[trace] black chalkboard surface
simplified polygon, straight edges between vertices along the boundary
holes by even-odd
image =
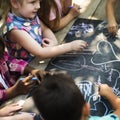
[[[112,87],[113,90],[116,95],[120,97],[120,34],[118,30],[118,35],[114,36],[111,36],[107,31],[107,25],[106,21],[95,20],[83,19],[78,18],[72,26],[65,38],[64,41],[67,42],[74,41],[72,40],[82,39],[88,42],[89,46],[88,48],[84,49],[84,51],[80,52],[68,53],[64,54],[52,59],[51,60],[45,70],[49,70],[54,69],[60,71],[58,70],[63,70],[68,72],[73,78],[76,84],[80,89],[84,96],[87,102],[89,102],[91,106],[91,115],[93,115],[102,116],[112,112],[112,108],[107,100],[102,97],[98,94],[98,84],[103,84],[105,83]]]

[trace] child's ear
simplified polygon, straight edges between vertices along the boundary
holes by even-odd
[[[20,4],[18,1],[19,0],[9,0],[12,2],[10,2],[12,7],[14,8],[18,8]]]
[[[88,103],[85,103],[84,107],[83,105],[83,112],[82,110],[83,116],[89,116],[90,114],[90,105]]]

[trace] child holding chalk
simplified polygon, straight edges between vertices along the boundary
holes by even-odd
[[[48,0],[50,1],[46,0],[42,0],[40,3],[41,5],[39,10],[38,13],[39,18],[53,31],[58,31],[63,28],[75,18],[80,15],[80,6],[76,4],[73,4],[72,6],[72,0]]]

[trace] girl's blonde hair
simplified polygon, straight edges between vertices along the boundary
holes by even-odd
[[[9,2],[8,1],[10,0],[0,0],[0,19],[1,17],[0,22],[0,36],[2,34],[2,30],[3,30],[6,19],[8,12],[10,8],[9,6]]]
[[[23,2],[23,0],[8,0],[9,7],[10,5],[11,7],[11,2],[19,2],[21,5]]]

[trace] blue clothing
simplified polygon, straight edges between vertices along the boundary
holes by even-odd
[[[26,33],[30,34],[31,37],[41,45],[42,43],[42,38],[41,29],[40,22],[38,16],[35,16],[35,18],[30,20],[27,20],[14,15],[15,14],[9,13],[7,17],[7,19],[4,31],[3,30],[3,35],[4,37],[7,33],[8,32],[14,29],[22,30],[28,32]],[[15,57],[19,59],[23,59],[29,62],[30,61],[34,58],[34,55],[32,55],[26,50],[22,47],[23,46],[18,45],[18,43],[11,41],[13,40],[7,39],[5,41],[8,51],[10,55]],[[33,46],[34,48],[35,50],[35,46]]]
[[[96,116],[90,116],[88,120],[120,120],[117,115],[113,114],[108,114],[108,115],[100,117]]]
[[[87,119],[90,120],[120,120],[117,115],[113,114],[109,114],[101,117],[95,116],[91,116]],[[34,120],[44,120],[41,115],[36,115],[34,118]]]

